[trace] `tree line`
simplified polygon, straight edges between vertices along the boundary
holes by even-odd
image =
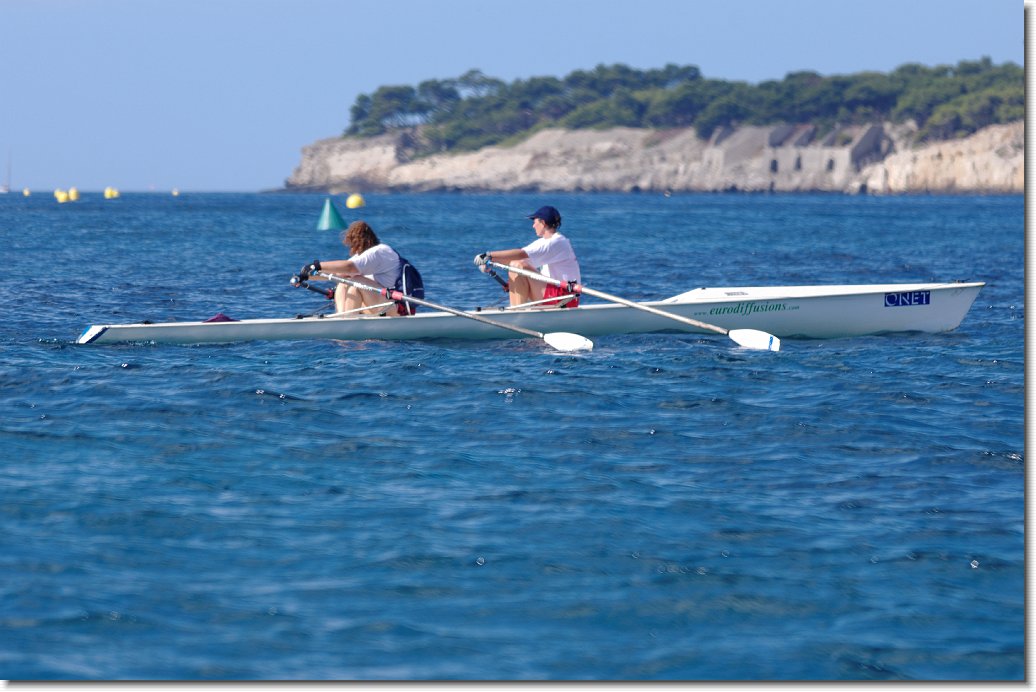
[[[1025,118],[1024,69],[1011,62],[996,66],[987,56],[979,60],[931,67],[913,63],[902,65],[890,73],[866,72],[841,76],[824,76],[812,71],[801,71],[757,84],[704,78],[697,66],[666,65],[663,69],[639,70],[620,64],[574,71],[563,78],[537,77],[506,82],[473,69],[454,79],[424,81],[416,86],[382,86],[372,94],[360,94],[351,108],[346,136],[367,137],[400,130],[420,132],[411,142],[418,153],[473,150],[490,145],[520,140],[545,127],[604,128],[619,126],[662,129],[692,127],[705,139],[721,126],[812,123],[820,134],[839,125],[915,121],[918,141],[943,140],[968,135],[985,126]]]

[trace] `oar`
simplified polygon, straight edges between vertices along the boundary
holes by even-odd
[[[543,282],[569,289],[575,293],[590,295],[700,328],[713,331],[727,336],[742,347],[759,350],[780,351],[780,341],[778,337],[763,331],[752,329],[735,329],[731,330],[644,305],[572,282],[565,282],[522,268],[490,261],[488,264]]]
[[[497,273],[488,267],[486,273],[490,276],[502,287],[503,291],[508,292],[509,290],[509,286],[508,282],[504,281]]]
[[[375,293],[394,301],[403,301],[413,303],[458,316],[544,340],[547,344],[560,351],[566,352],[593,349],[593,342],[580,335],[567,332],[558,332],[544,333],[521,327],[502,323],[483,317],[407,295],[397,290],[378,287],[325,272],[317,271],[310,274]],[[299,277],[292,277],[292,284],[300,283]]]

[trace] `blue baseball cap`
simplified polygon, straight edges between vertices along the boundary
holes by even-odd
[[[541,219],[550,227],[557,228],[561,223],[561,215],[555,207],[551,206],[544,206],[526,217],[530,219]]]

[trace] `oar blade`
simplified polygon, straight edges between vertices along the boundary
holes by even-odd
[[[759,330],[749,329],[735,329],[728,332],[728,336],[739,345],[745,348],[757,350],[780,351],[780,339],[773,335]]]
[[[543,338],[546,343],[559,351],[568,352],[585,350],[588,351],[593,349],[593,342],[586,338],[577,334],[565,332],[554,332],[544,334]]]

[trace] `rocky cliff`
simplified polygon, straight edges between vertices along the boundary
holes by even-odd
[[[334,193],[382,190],[411,191],[453,190],[458,191],[812,191],[883,194],[926,192],[1016,193],[1024,192],[1024,123],[1020,121],[986,128],[967,138],[915,147],[910,145],[913,128],[886,124],[840,128],[819,139],[812,125],[747,127],[718,131],[708,141],[698,138],[692,128],[662,131],[622,128],[603,130],[545,130],[514,146],[493,146],[474,152],[411,158],[409,145],[414,133],[392,134],[370,139],[325,139],[304,147],[300,164],[286,181],[286,190],[316,190]]]

